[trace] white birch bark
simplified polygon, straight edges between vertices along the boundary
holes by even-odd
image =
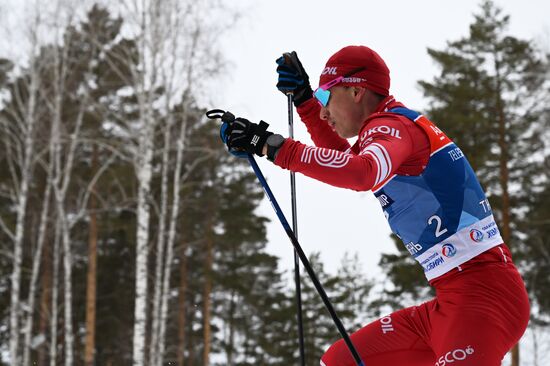
[[[73,319],[72,302],[72,256],[70,244],[70,236],[66,217],[61,219],[62,242],[63,256],[63,264],[64,274],[63,278],[64,288],[64,337],[65,343],[64,348],[65,352],[64,356],[65,356],[64,362],[65,366],[72,366],[74,363],[74,339],[72,317]],[[58,200],[58,209],[59,215],[66,215],[65,210],[60,206],[60,202]]]
[[[43,249],[45,241],[49,210],[49,204],[51,193],[51,188],[52,166],[50,163],[49,168],[47,181],[43,198],[43,206],[41,215],[36,248],[34,253],[28,300],[27,299],[28,308],[28,312],[26,316],[26,321],[24,331],[24,341],[23,362],[23,366],[30,366],[30,355],[34,315],[36,295],[36,289],[42,256]]]
[[[38,60],[35,57],[37,45],[36,33],[31,31],[32,37],[31,41],[30,64],[30,82],[28,85],[28,102],[21,108],[24,108],[24,119],[17,121],[20,125],[19,131],[23,133],[22,139],[24,142],[24,153],[22,159],[19,163],[21,177],[18,181],[14,181],[14,191],[18,192],[17,196],[15,233],[13,237],[13,267],[11,277],[10,322],[10,339],[9,343],[10,359],[11,363],[15,365],[19,364],[20,334],[20,310],[21,306],[20,302],[21,274],[25,221],[27,213],[27,202],[34,164],[34,154],[36,115],[35,117],[37,95],[40,82],[37,67]],[[14,117],[19,113],[13,113]]]
[[[126,127],[130,140],[135,139],[135,145],[127,145],[137,180],[136,227],[135,294],[133,335],[132,340],[132,364],[138,366],[145,365],[146,350],[145,345],[147,322],[149,234],[150,222],[150,195],[153,167],[155,121],[153,117],[153,92],[151,88],[156,82],[156,67],[154,60],[156,45],[151,39],[149,33],[151,29],[150,16],[148,12],[148,0],[126,0],[120,4],[121,15],[126,18],[130,37],[136,37],[139,51],[139,60],[136,65],[133,59],[132,50],[128,50],[127,55],[111,55],[117,58],[117,62],[126,62],[131,69],[132,76],[127,82],[132,85],[137,98],[139,113],[138,127],[134,126],[130,120]],[[115,62],[107,60],[115,73],[124,79]],[[113,150],[113,156],[122,157],[119,152]]]
[[[17,365],[19,361],[19,342],[20,332],[19,327],[20,313],[20,299],[21,271],[23,247],[23,241],[29,185],[32,178],[31,163],[34,143],[32,135],[34,131],[34,115],[28,121],[25,136],[25,154],[23,164],[21,168],[21,173],[20,188],[17,205],[17,215],[14,242],[13,259],[13,268],[11,276],[10,327],[10,356],[12,364]],[[29,103],[29,110],[34,108],[34,97],[33,101]]]
[[[139,139],[136,173],[138,181],[138,187],[136,249],[136,290],[133,347],[133,365],[138,366],[144,365],[145,359],[145,345],[147,318],[148,275],[147,266],[149,252],[148,248],[149,240],[150,208],[149,204],[152,175],[152,164],[154,149],[154,129],[155,125],[152,114],[152,97],[142,81],[138,93],[138,99],[140,104],[141,126]]]
[[[60,226],[58,220],[55,226],[55,233],[53,253],[53,262],[52,285],[52,290],[50,328],[50,350],[49,354],[50,360],[50,366],[57,366],[57,349],[58,319],[59,275],[60,249]]]
[[[174,95],[174,83],[176,79],[178,70],[176,66],[177,54],[180,47],[179,42],[179,23],[182,17],[178,2],[166,1],[159,15],[165,31],[158,33],[167,35],[162,37],[173,53],[169,59],[171,60],[160,72],[163,85],[165,85],[164,108],[166,115],[166,123],[164,127],[164,142],[162,160],[161,183],[161,207],[159,217],[159,230],[157,246],[153,306],[149,365],[153,366],[162,365],[165,347],[163,333],[165,328],[164,317],[166,302],[166,281],[169,282],[170,270],[166,271],[169,257],[173,257],[173,237],[166,233],[166,223],[168,216],[168,182],[171,146],[174,117],[171,111]],[[176,161],[176,171],[181,172],[181,162],[182,151],[178,151]],[[172,199],[179,195],[179,184],[178,189]],[[170,221],[170,229],[172,229],[172,221]],[[164,42],[160,38],[158,42]],[[172,213],[174,207],[172,202]]]
[[[165,132],[165,149],[161,158],[163,165],[161,175],[161,197],[159,202],[158,233],[156,244],[156,260],[152,285],[154,286],[150,315],[151,324],[148,324],[147,297],[149,289],[147,267],[149,252],[149,227],[151,218],[150,195],[153,173],[151,164],[156,152],[153,137],[158,125],[154,113],[164,103],[164,109],[160,108],[161,115],[170,119],[171,109],[189,86],[190,80],[186,80],[189,63],[199,65],[204,74],[192,76],[195,78],[211,76],[213,63],[217,63],[219,52],[209,53],[210,39],[201,39],[203,50],[202,58],[192,59],[190,50],[196,30],[205,26],[204,17],[210,15],[209,10],[214,2],[210,1],[202,2],[170,0],[126,0],[122,5],[122,12],[128,23],[129,32],[137,36],[140,51],[138,65],[134,70],[133,83],[139,106],[140,118],[135,160],[138,185],[136,248],[136,292],[134,315],[133,354],[133,366],[143,366],[147,360],[151,366],[162,364],[165,349],[164,338],[169,291],[170,265],[173,259],[173,245],[175,233],[175,223],[171,223],[178,209],[170,199],[169,169],[172,133],[173,124],[168,123],[170,129]],[[162,87],[163,91],[162,99],[156,101],[152,91],[158,87]],[[151,329],[148,358],[145,350],[146,329]],[[166,226],[171,226],[167,235]],[[220,6],[215,2],[214,7]],[[169,207],[176,211],[169,211]]]
[[[19,339],[20,335],[19,326],[20,293],[21,279],[22,251],[26,210],[28,195],[29,180],[31,179],[30,162],[30,157],[26,156],[21,173],[21,187],[18,199],[17,208],[17,220],[14,240],[13,261],[13,268],[11,276],[10,326],[10,357],[13,364],[18,364]],[[32,147],[27,145],[29,138],[25,138],[25,155],[32,152]]]
[[[54,176],[53,181],[55,204],[57,212],[58,228],[63,251],[64,275],[64,285],[69,287],[64,289],[64,313],[65,327],[64,331],[65,335],[65,365],[72,365],[73,359],[72,349],[73,345],[72,321],[70,321],[72,313],[72,305],[70,292],[72,288],[70,282],[71,271],[70,260],[70,251],[66,250],[66,233],[67,227],[64,206],[63,177],[62,156],[61,125],[62,101],[64,90],[63,83],[66,73],[63,54],[61,58],[56,54],[56,70],[61,70],[56,73],[56,84],[53,108],[54,115],[51,127],[51,144],[50,148],[53,153]],[[67,267],[67,261],[69,261],[69,265]]]
[[[172,178],[172,195],[170,205],[170,215],[168,225],[168,235],[165,246],[165,255],[162,265],[163,269],[160,314],[160,319],[157,354],[150,366],[162,366],[166,347],[166,331],[170,293],[170,283],[176,235],[176,229],[180,206],[180,198],[179,194],[181,186],[187,175],[181,176],[183,159],[189,115],[192,105],[192,94],[194,90],[195,83],[200,87],[195,70],[217,61],[214,57],[207,62],[202,62],[197,55],[207,47],[202,42],[209,36],[213,35],[205,31],[203,19],[205,7],[209,4],[189,2],[183,6],[177,1],[164,9],[172,9],[167,17],[171,21],[167,21],[170,36],[168,49],[172,52],[169,57],[173,62],[168,64],[162,71],[163,80],[166,87],[166,96],[168,119],[165,143],[170,140],[169,135],[173,124],[174,116],[170,111],[170,102],[176,94],[174,84],[178,77],[184,75],[184,87],[182,96],[183,112],[179,135],[176,141],[176,147],[175,166]],[[188,168],[189,172],[203,160],[211,157],[208,153],[202,158],[198,159]],[[175,60],[184,61],[178,65]],[[201,79],[207,79],[202,74]],[[170,19],[170,15],[177,15]]]
[[[155,16],[162,2],[150,2],[145,0],[139,3],[134,2],[127,4],[139,29],[138,33],[139,43],[139,65],[133,71],[133,80],[139,105],[140,121],[138,135],[138,144],[134,161],[138,185],[136,244],[136,268],[133,349],[132,361],[134,366],[144,366],[146,358],[146,351],[145,346],[147,323],[148,271],[147,267],[149,251],[150,203],[150,194],[153,171],[152,163],[154,152],[154,131],[157,123],[153,116],[154,88],[157,84],[157,71],[159,67],[160,57],[156,35],[159,25],[158,20]]]
[[[76,117],[74,129],[68,139],[70,145],[63,150],[63,141],[61,136],[62,126],[61,118],[63,109],[62,101],[65,93],[64,82],[69,71],[66,67],[68,47],[63,47],[63,53],[55,55],[56,72],[55,77],[55,91],[53,107],[53,118],[51,132],[51,148],[53,152],[54,175],[53,188],[60,227],[63,255],[64,311],[64,362],[65,366],[72,366],[74,362],[74,344],[72,298],[72,267],[73,261],[71,247],[70,230],[71,224],[65,206],[67,192],[71,179],[78,139],[83,120],[86,96],[82,96],[83,101]]]
[[[15,130],[21,133],[20,139],[23,143],[16,170],[12,161],[8,162],[9,170],[14,181],[14,190],[17,194],[15,233],[10,236],[14,242],[13,269],[11,277],[10,322],[10,337],[9,341],[10,363],[14,365],[29,365],[36,286],[40,265],[40,259],[45,238],[45,230],[51,191],[51,175],[49,175],[43,203],[43,208],[33,260],[27,305],[28,312],[25,316],[24,339],[22,357],[19,352],[21,348],[20,344],[21,322],[20,316],[21,302],[20,296],[21,280],[22,248],[29,190],[32,178],[32,173],[37,161],[35,154],[35,131],[37,102],[41,88],[40,73],[44,66],[55,70],[53,83],[57,88],[53,99],[46,102],[54,116],[52,125],[56,125],[55,132],[59,131],[59,123],[64,80],[66,71],[65,64],[67,53],[66,47],[59,47],[64,50],[62,55],[54,53],[53,60],[46,57],[37,58],[45,43],[61,42],[65,27],[73,19],[74,11],[69,1],[60,0],[54,3],[51,13],[55,13],[56,17],[49,17],[40,0],[25,7],[25,19],[32,19],[24,29],[24,41],[18,40],[19,44],[26,43],[29,50],[27,55],[29,82],[24,91],[16,90],[11,103],[21,110],[9,113],[20,126]],[[65,331],[65,338],[70,344],[72,341],[72,322],[68,321],[69,326]],[[67,300],[70,304],[70,286],[66,286]],[[67,364],[72,364],[72,354],[66,354]],[[66,316],[71,314],[71,306],[65,306]],[[54,145],[51,139],[49,148],[51,152]],[[65,272],[70,280],[70,270]],[[20,171],[20,179],[17,175],[16,171]],[[27,96],[26,100],[21,99],[23,95]],[[65,349],[72,351],[72,346]],[[24,116],[20,121],[18,116]]]
[[[156,258],[153,306],[151,320],[152,324],[151,329],[151,338],[149,350],[149,365],[157,365],[161,359],[159,339],[159,331],[161,300],[161,295],[163,271],[166,231],[165,225],[166,221],[168,198],[168,173],[169,155],[171,135],[171,125],[169,121],[165,127],[163,153],[161,173],[161,207],[160,207],[158,232]]]
[[[171,269],[174,255],[174,248],[177,220],[179,212],[179,204],[181,183],[180,178],[183,159],[183,153],[185,145],[185,136],[187,128],[187,118],[185,117],[181,126],[180,134],[177,142],[176,165],[173,175],[173,199],[168,233],[166,258],[164,264],[164,272],[162,286],[162,292],[160,314],[159,345],[157,365],[162,366],[164,357],[165,347],[165,338],[168,309],[168,303],[170,288]]]
[[[146,310],[146,305],[148,290],[148,278],[147,264],[148,252],[150,207],[148,203],[152,173],[153,142],[151,138],[152,132],[150,127],[145,127],[140,138],[140,147],[143,152],[142,158],[140,160],[142,164],[137,168],[138,186],[137,220],[136,267],[136,293],[134,315],[133,358],[133,365],[138,366],[144,365],[145,357],[145,337],[147,317]]]
[[[173,122],[170,114],[167,119],[164,129],[164,143],[162,151],[161,182],[160,211],[158,221],[158,232],[155,271],[153,306],[151,317],[151,338],[149,350],[149,365],[153,366],[162,363],[162,358],[161,345],[159,341],[160,337],[161,319],[161,298],[164,294],[163,291],[163,279],[166,275],[163,271],[164,266],[166,242],[166,225],[168,206],[168,186],[169,164],[170,151],[171,147],[172,127]],[[171,93],[171,88],[167,88],[167,96],[166,101],[168,101]],[[165,110],[169,111],[169,105]]]
[[[62,174],[56,176],[54,188],[58,218],[60,222],[63,253],[64,285],[64,319],[65,357],[64,364],[67,366],[72,366],[74,362],[74,345],[72,299],[72,265],[73,263],[71,245],[70,230],[71,224],[65,208],[65,203],[67,192],[71,177],[78,137],[82,123],[84,110],[82,108],[77,117],[75,129],[70,138],[70,147],[65,151],[66,161],[63,165],[61,157],[62,148],[58,133],[56,131],[55,148],[55,152],[56,156],[54,160],[57,174]],[[61,121],[56,118],[57,123]]]

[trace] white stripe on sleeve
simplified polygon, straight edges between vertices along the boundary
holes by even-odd
[[[392,167],[390,156],[384,146],[376,143],[372,143],[366,147],[363,151],[363,153],[370,153],[370,155],[375,157],[379,170],[375,184],[376,185],[385,180],[389,175],[391,173]]]

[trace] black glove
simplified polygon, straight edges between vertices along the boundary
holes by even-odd
[[[293,93],[293,102],[296,107],[313,97],[313,92],[309,82],[309,78],[295,51],[292,52],[283,54],[284,55],[276,60],[278,65],[277,69],[278,77],[277,88],[284,94]]]
[[[243,118],[237,118],[231,123],[230,123],[223,133],[227,137],[224,140],[230,152],[240,152],[253,153],[259,156],[263,156],[262,151],[268,137],[274,133],[267,131],[268,123],[261,121],[257,124]]]

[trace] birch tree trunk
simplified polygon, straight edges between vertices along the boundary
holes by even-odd
[[[53,240],[44,246],[43,263],[43,269],[41,277],[41,294],[39,310],[39,315],[38,334],[43,335],[46,341],[48,338],[48,327],[50,319],[51,309],[52,277],[53,263],[52,254]],[[47,365],[47,360],[48,350],[47,348],[48,342],[44,342],[38,347],[37,354],[37,365]]]
[[[165,346],[164,341],[165,298],[167,292],[165,283],[169,282],[170,270],[166,271],[166,264],[171,262],[173,248],[173,235],[170,239],[166,230],[168,215],[168,196],[169,184],[168,179],[170,171],[170,153],[172,146],[173,112],[171,111],[174,103],[176,89],[173,85],[181,72],[176,66],[176,62],[179,58],[178,52],[181,47],[180,24],[182,16],[179,1],[160,1],[159,6],[152,9],[159,27],[153,34],[155,43],[160,44],[159,51],[166,54],[168,62],[160,68],[159,73],[160,81],[164,87],[164,112],[166,119],[164,130],[164,143],[162,151],[161,182],[160,211],[158,219],[158,234],[156,256],[153,307],[151,318],[152,323],[151,332],[149,366],[162,366]],[[179,189],[172,199],[179,199]],[[177,209],[172,203],[172,212]],[[169,225],[172,226],[172,218]]]
[[[72,366],[74,362],[74,345],[72,299],[72,266],[73,262],[71,246],[70,229],[72,225],[66,212],[65,203],[73,169],[77,145],[83,119],[86,102],[83,101],[75,121],[75,126],[69,138],[69,145],[64,151],[61,133],[62,100],[64,92],[64,84],[67,71],[64,64],[59,75],[58,86],[55,98],[54,115],[51,134],[52,138],[51,147],[54,152],[54,158],[53,162],[54,166],[54,188],[56,207],[60,224],[61,236],[63,251],[64,297],[64,327],[65,355],[64,364],[67,366]],[[63,54],[63,60],[66,60],[66,54]],[[83,96],[84,101],[87,98]],[[63,65],[65,61],[61,61]]]
[[[159,331],[159,352],[157,363],[153,366],[162,366],[166,346],[165,342],[166,326],[168,311],[168,300],[170,289],[170,282],[176,233],[176,228],[180,205],[181,175],[186,134],[191,103],[190,103],[194,74],[193,76],[194,55],[198,47],[199,34],[200,26],[192,34],[189,45],[181,50],[186,54],[187,61],[182,69],[178,69],[176,62],[179,58],[178,51],[181,47],[179,31],[173,32],[171,39],[172,44],[170,48],[174,50],[170,67],[162,74],[164,82],[167,86],[166,110],[168,114],[165,135],[165,146],[171,142],[170,132],[174,122],[174,113],[170,112],[172,108],[171,103],[175,93],[174,82],[176,75],[185,73],[187,84],[182,97],[183,112],[179,135],[176,142],[176,158],[172,181],[172,200],[167,243],[166,255],[162,263],[164,270],[161,295],[160,324]],[[183,14],[173,18],[172,29],[177,30],[183,29],[180,22],[182,18],[193,14],[192,10],[195,6],[190,4]],[[178,15],[183,11],[175,1],[173,12]],[[169,159],[163,159],[167,165]]]
[[[35,305],[36,289],[44,245],[46,237],[47,225],[49,220],[48,216],[50,207],[51,189],[52,167],[51,163],[49,166],[45,190],[43,197],[43,206],[41,214],[40,222],[36,247],[33,262],[29,293],[27,302],[28,306],[28,311],[24,334],[23,366],[30,366],[30,355],[33,324]],[[50,291],[47,289],[43,288],[42,291]]]
[[[10,337],[9,346],[11,363],[15,365],[19,364],[20,318],[20,301],[21,271],[25,222],[29,187],[32,176],[35,143],[34,138],[36,119],[35,113],[38,90],[40,83],[37,67],[37,61],[34,57],[37,46],[36,33],[33,33],[31,56],[30,83],[28,86],[28,102],[25,107],[24,116],[24,120],[20,121],[20,131],[23,131],[24,150],[23,161],[19,163],[21,176],[19,182],[14,181],[14,186],[18,192],[16,209],[17,213],[16,219],[15,232],[13,239],[13,267],[11,277],[10,322]]]
[[[124,10],[133,24],[133,29],[138,40],[138,60],[136,64],[129,57],[128,61],[132,66],[132,82],[138,103],[139,115],[139,130],[129,126],[129,130],[137,135],[137,144],[134,154],[134,163],[138,186],[137,209],[135,290],[133,341],[132,362],[134,366],[144,366],[146,361],[146,350],[145,346],[147,325],[148,271],[150,212],[150,195],[153,173],[154,135],[157,124],[154,116],[153,105],[155,100],[154,88],[158,86],[157,71],[160,66],[159,38],[157,36],[159,25],[157,14],[162,1],[156,3],[148,0],[138,1],[127,0],[124,5]]]
[[[74,362],[74,339],[72,319],[73,318],[72,307],[72,265],[73,263],[71,247],[70,230],[71,225],[65,207],[65,203],[68,187],[70,182],[76,149],[77,141],[82,123],[84,110],[81,108],[77,117],[75,128],[70,138],[70,145],[66,152],[63,151],[60,133],[61,127],[61,111],[62,107],[61,102],[63,86],[60,86],[61,92],[56,98],[55,116],[52,125],[52,140],[54,155],[54,165],[55,169],[54,178],[54,187],[56,207],[60,224],[61,236],[63,251],[64,297],[64,327],[65,355],[64,364],[67,366],[72,366]],[[66,161],[63,162],[62,156],[66,156]]]
[[[150,346],[149,365],[154,366],[159,365],[162,361],[159,338],[160,338],[160,330],[161,314],[160,316],[162,286],[163,282],[163,269],[165,253],[166,233],[165,225],[166,221],[168,200],[168,183],[169,155],[171,135],[171,129],[172,127],[170,123],[166,123],[164,134],[164,141],[161,174],[161,208],[159,216],[159,220],[157,244],[155,272],[154,292],[152,316],[151,339]]]
[[[23,241],[27,202],[28,198],[28,190],[31,177],[31,164],[33,145],[32,136],[29,134],[32,133],[32,124],[29,124],[25,138],[25,156],[21,172],[20,191],[18,196],[16,225],[14,241],[13,258],[13,268],[11,276],[10,327],[10,354],[11,362],[16,366],[19,362],[18,352],[19,350],[19,336],[20,338],[19,324],[21,273],[22,257]]]
[[[161,297],[163,295],[163,269],[165,253],[166,231],[165,227],[167,211],[168,197],[168,174],[169,154],[171,135],[171,126],[168,122],[165,128],[161,178],[161,211],[159,217],[159,228],[156,259],[155,286],[152,317],[152,322],[150,354],[150,358],[149,365],[156,366],[160,364],[162,359],[161,346],[159,340],[160,336],[161,310]]]
[[[57,366],[57,344],[58,322],[58,297],[59,273],[60,251],[60,226],[59,222],[56,222],[55,229],[55,236],[53,250],[53,264],[52,287],[51,306],[50,329],[50,350],[49,354],[50,360],[50,366]]]
[[[133,366],[144,366],[145,358],[145,335],[147,318],[146,307],[148,288],[148,276],[147,265],[149,234],[149,221],[150,213],[148,203],[152,173],[153,142],[151,138],[152,132],[151,123],[145,122],[142,136],[140,136],[140,149],[143,153],[140,166],[137,167],[138,187],[137,219],[136,268],[136,292],[134,316],[133,359]]]
[[[149,240],[150,210],[149,203],[153,169],[152,164],[154,152],[154,134],[157,123],[154,117],[153,104],[155,100],[154,89],[158,84],[158,71],[161,67],[162,57],[161,51],[162,43],[162,19],[158,17],[164,1],[154,2],[145,1],[140,4],[129,4],[139,28],[139,62],[134,69],[133,76],[139,106],[140,124],[137,152],[135,159],[135,168],[138,181],[138,187],[136,249],[136,281],[134,317],[133,356],[133,366],[144,366],[146,357],[145,346],[147,323],[148,272],[147,265],[149,252],[148,248]],[[151,349],[153,359],[157,358],[156,347]]]
[[[64,207],[64,195],[56,192],[56,199],[58,216],[58,220],[60,220],[61,240],[63,257],[63,291],[64,325],[64,351],[65,349],[64,358],[65,356],[64,362],[65,366],[72,366],[74,362],[74,339],[72,317],[72,261],[73,263],[70,242],[69,225],[67,221],[67,214]]]
[[[66,190],[66,186],[63,178],[65,177],[62,160],[63,153],[62,149],[61,128],[63,105],[63,99],[65,91],[65,82],[68,72],[67,67],[68,51],[68,47],[62,47],[53,53],[54,70],[53,91],[51,107],[52,118],[50,140],[50,149],[53,153],[52,160],[54,167],[53,187],[57,213],[58,224],[55,228],[60,231],[55,235],[59,235],[63,249],[64,299],[64,314],[65,366],[72,366],[73,362],[73,339],[72,320],[71,267],[72,263],[69,240],[67,219],[64,207],[64,197]],[[55,264],[54,274],[58,269],[56,260],[60,260],[58,247],[54,257],[54,266]],[[54,29],[57,33],[57,39],[61,39],[62,30],[60,24]],[[57,301],[57,292],[58,278],[54,275],[55,297]],[[50,363],[55,362],[55,357],[51,357]],[[55,356],[57,351],[52,348],[52,352]],[[61,4],[57,2],[58,10],[60,10]]]
[[[184,366],[184,361],[186,340],[185,336],[186,330],[186,307],[188,283],[187,262],[187,256],[186,254],[187,246],[185,242],[185,235],[183,235],[180,253],[180,284],[178,292],[178,327],[177,360],[178,366]]]
[[[164,264],[164,271],[162,289],[162,297],[160,321],[159,354],[157,366],[162,366],[165,349],[165,337],[168,312],[168,301],[170,290],[170,282],[172,265],[174,254],[174,250],[176,231],[176,227],[179,210],[180,193],[181,183],[180,179],[182,167],[185,136],[187,128],[187,118],[185,117],[180,129],[180,134],[177,142],[176,165],[173,176],[173,191],[172,196],[173,198],[167,244],[167,252]]]
[[[150,210],[149,203],[153,168],[152,164],[154,149],[154,135],[156,123],[153,118],[152,104],[153,100],[152,92],[146,89],[145,78],[149,71],[145,59],[145,40],[142,40],[141,64],[145,71],[136,78],[141,81],[138,85],[138,95],[140,114],[140,133],[138,141],[138,153],[136,157],[136,173],[138,181],[138,187],[136,249],[136,293],[134,315],[133,360],[134,366],[141,366],[145,364],[145,345],[147,321],[148,271],[147,266],[149,252],[148,248],[149,240]],[[155,80],[155,71],[151,71],[151,79]]]

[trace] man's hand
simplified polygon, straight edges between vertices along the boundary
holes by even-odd
[[[236,118],[234,121],[226,125],[224,129],[222,125],[221,135],[230,152],[244,152],[254,154],[260,156],[264,156],[264,146],[268,137],[274,133],[267,131],[268,124],[266,122],[262,121],[258,124],[249,121],[249,120],[242,118]]]
[[[292,93],[294,104],[297,107],[304,102],[308,100],[312,97],[313,93],[312,89],[310,85],[309,78],[295,51],[284,54],[276,60],[278,77],[277,88],[284,94]]]

